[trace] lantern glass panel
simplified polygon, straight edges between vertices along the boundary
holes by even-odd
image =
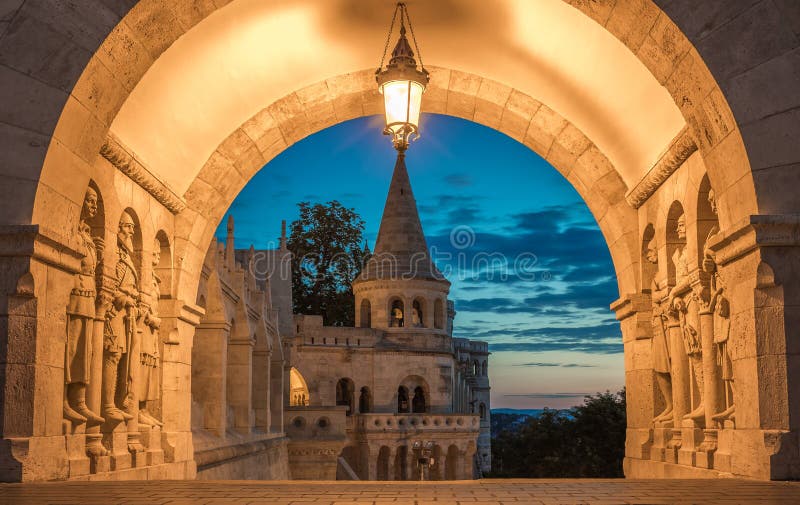
[[[384,83],[381,87],[381,91],[384,96],[386,125],[387,124],[393,132],[398,133],[401,128],[407,123],[412,125],[416,128],[419,123],[419,119],[422,95],[424,88],[421,84],[413,81],[403,80],[396,80]]]

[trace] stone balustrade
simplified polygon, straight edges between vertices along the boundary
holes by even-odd
[[[355,429],[362,432],[474,432],[478,432],[480,428],[479,415],[463,414],[402,414],[372,413],[370,414],[359,414],[355,416]]]

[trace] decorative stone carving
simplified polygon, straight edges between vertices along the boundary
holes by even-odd
[[[675,137],[665,152],[648,172],[626,195],[626,200],[633,208],[637,209],[643,205],[655,192],[698,148],[696,141],[691,135],[687,126]]]
[[[133,408],[134,396],[132,366],[129,352],[134,346],[136,337],[136,323],[138,316],[138,274],[131,256],[133,252],[133,237],[135,226],[132,218],[127,212],[123,212],[119,225],[117,237],[117,250],[118,256],[115,268],[116,275],[112,303],[107,312],[103,337],[104,350],[103,369],[102,406],[104,417],[109,421],[122,422],[134,418],[130,412]]]
[[[685,242],[675,250],[672,259],[675,269],[676,284],[669,293],[668,302],[669,307],[677,317],[684,347],[690,366],[689,392],[694,391],[692,383],[696,384],[697,400],[689,403],[695,408],[683,417],[695,421],[703,420],[705,413],[705,408],[703,398],[704,384],[704,372],[702,362],[702,350],[695,310],[690,310],[690,304],[692,300],[691,288],[692,282],[689,275],[688,266],[686,241],[686,228],[685,215],[681,214],[677,220],[676,229],[677,238]]]
[[[85,197],[81,216],[77,230],[77,237],[83,257],[81,261],[80,271],[74,277],[74,283],[70,293],[67,311],[67,331],[65,357],[65,375],[66,391],[63,408],[64,418],[75,424],[87,422],[94,425],[103,423],[104,419],[89,409],[86,404],[87,387],[91,379],[92,342],[94,327],[96,293],[95,286],[95,273],[98,260],[97,249],[87,221],[96,216],[98,208],[98,195],[94,189],[88,188]]]
[[[159,346],[160,342],[159,331],[161,324],[161,320],[158,315],[158,304],[160,297],[160,279],[155,272],[155,268],[159,265],[161,250],[160,241],[156,240],[154,245],[152,257],[152,265],[150,299],[147,305],[142,304],[143,314],[142,318],[143,326],[140,354],[140,376],[138,380],[138,386],[137,397],[139,401],[138,423],[148,426],[163,426],[163,424],[152,416],[148,409],[148,402],[158,401],[160,388],[158,371],[160,359]]]
[[[665,401],[665,409],[653,419],[655,424],[662,425],[671,423],[673,416],[672,383],[671,378],[670,350],[668,344],[667,336],[666,317],[662,310],[661,306],[657,301],[658,286],[655,278],[659,278],[657,273],[652,283],[651,292],[653,301],[652,316],[653,337],[651,342],[652,348],[653,367],[659,388]],[[646,260],[656,266],[658,270],[658,255],[652,239],[648,244],[645,252]]]
[[[139,160],[114,136],[109,133],[100,149],[100,154],[115,167],[148,192],[160,203],[174,214],[178,214],[186,208],[186,203],[168,187],[149,172]]]

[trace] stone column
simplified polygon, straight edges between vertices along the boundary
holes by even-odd
[[[677,452],[680,448],[682,442],[681,425],[683,417],[690,411],[689,395],[688,358],[686,354],[680,324],[675,311],[670,309],[668,323],[668,335],[671,354],[671,368],[673,399],[673,430],[672,437],[667,446],[665,457],[666,461],[672,463],[677,463]]]
[[[703,442],[699,449],[697,465],[706,468],[713,468],[713,454],[717,447],[717,431],[714,427],[713,415],[720,410],[720,386],[719,375],[717,370],[716,353],[714,341],[713,313],[709,310],[708,305],[704,303],[699,313],[704,374],[705,426]]]
[[[254,423],[252,407],[252,365],[254,340],[248,336],[240,337],[232,335],[228,343],[226,388],[227,404],[231,406],[233,411],[233,426],[238,432],[246,434],[250,433]],[[247,325],[246,320],[240,324]]]

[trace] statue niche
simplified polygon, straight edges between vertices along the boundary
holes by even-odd
[[[66,391],[63,408],[63,417],[74,424],[87,423],[91,425],[103,424],[104,419],[89,409],[86,404],[87,387],[90,381],[96,297],[95,274],[98,261],[98,252],[88,221],[94,218],[98,211],[98,193],[90,186],[86,192],[79,222],[76,232],[80,250],[83,254],[80,265],[80,271],[74,276],[74,283],[70,293],[67,311],[67,331],[65,355],[65,377]]]
[[[127,212],[123,212],[118,225],[117,242],[117,260],[114,271],[115,275],[111,305],[106,314],[103,336],[103,375],[102,402],[103,414],[107,421],[121,422],[133,419],[134,399],[132,364],[129,358],[129,351],[134,348],[137,339],[136,324],[138,317],[138,275],[132,256],[134,250],[133,241],[135,226],[132,216]]]
[[[658,386],[665,403],[665,409],[652,420],[655,424],[663,426],[672,423],[673,413],[672,386],[670,352],[667,336],[666,317],[659,302],[659,293],[657,281],[658,273],[653,276],[651,285],[653,337],[651,341],[652,349],[653,368],[655,373]],[[656,239],[652,238],[645,245],[645,259],[655,267],[656,272],[658,272],[658,254],[654,243]]]
[[[680,242],[672,256],[675,274],[675,285],[670,291],[668,297],[668,306],[678,321],[685,352],[689,362],[689,374],[690,408],[694,408],[682,418],[701,423],[705,417],[704,392],[704,375],[702,359],[701,341],[698,331],[699,325],[697,319],[696,303],[693,298],[688,267],[686,240],[686,225],[685,214],[681,213],[676,222],[675,234]],[[698,398],[693,398],[695,392]]]
[[[155,272],[160,263],[161,249],[161,243],[157,238],[154,244],[151,263],[152,267],[150,284],[149,301],[147,305],[142,304],[142,321],[143,325],[140,352],[140,375],[138,379],[137,398],[139,402],[138,422],[147,426],[164,426],[161,422],[154,418],[147,408],[149,404],[158,400],[160,387],[158,371],[160,358],[159,349],[160,344],[159,331],[161,323],[158,313],[158,307],[161,291],[161,280]]]
[[[716,347],[716,360],[724,387],[723,399],[725,403],[722,412],[713,412],[712,419],[720,424],[726,420],[734,421],[735,417],[733,368],[728,346],[730,331],[730,308],[723,282],[719,274],[718,265],[715,254],[709,247],[709,243],[720,231],[716,223],[709,232],[704,246],[702,266],[703,270],[711,276],[709,310],[712,314],[713,320],[713,341]],[[719,216],[714,191],[709,189],[708,202],[714,216]]]

